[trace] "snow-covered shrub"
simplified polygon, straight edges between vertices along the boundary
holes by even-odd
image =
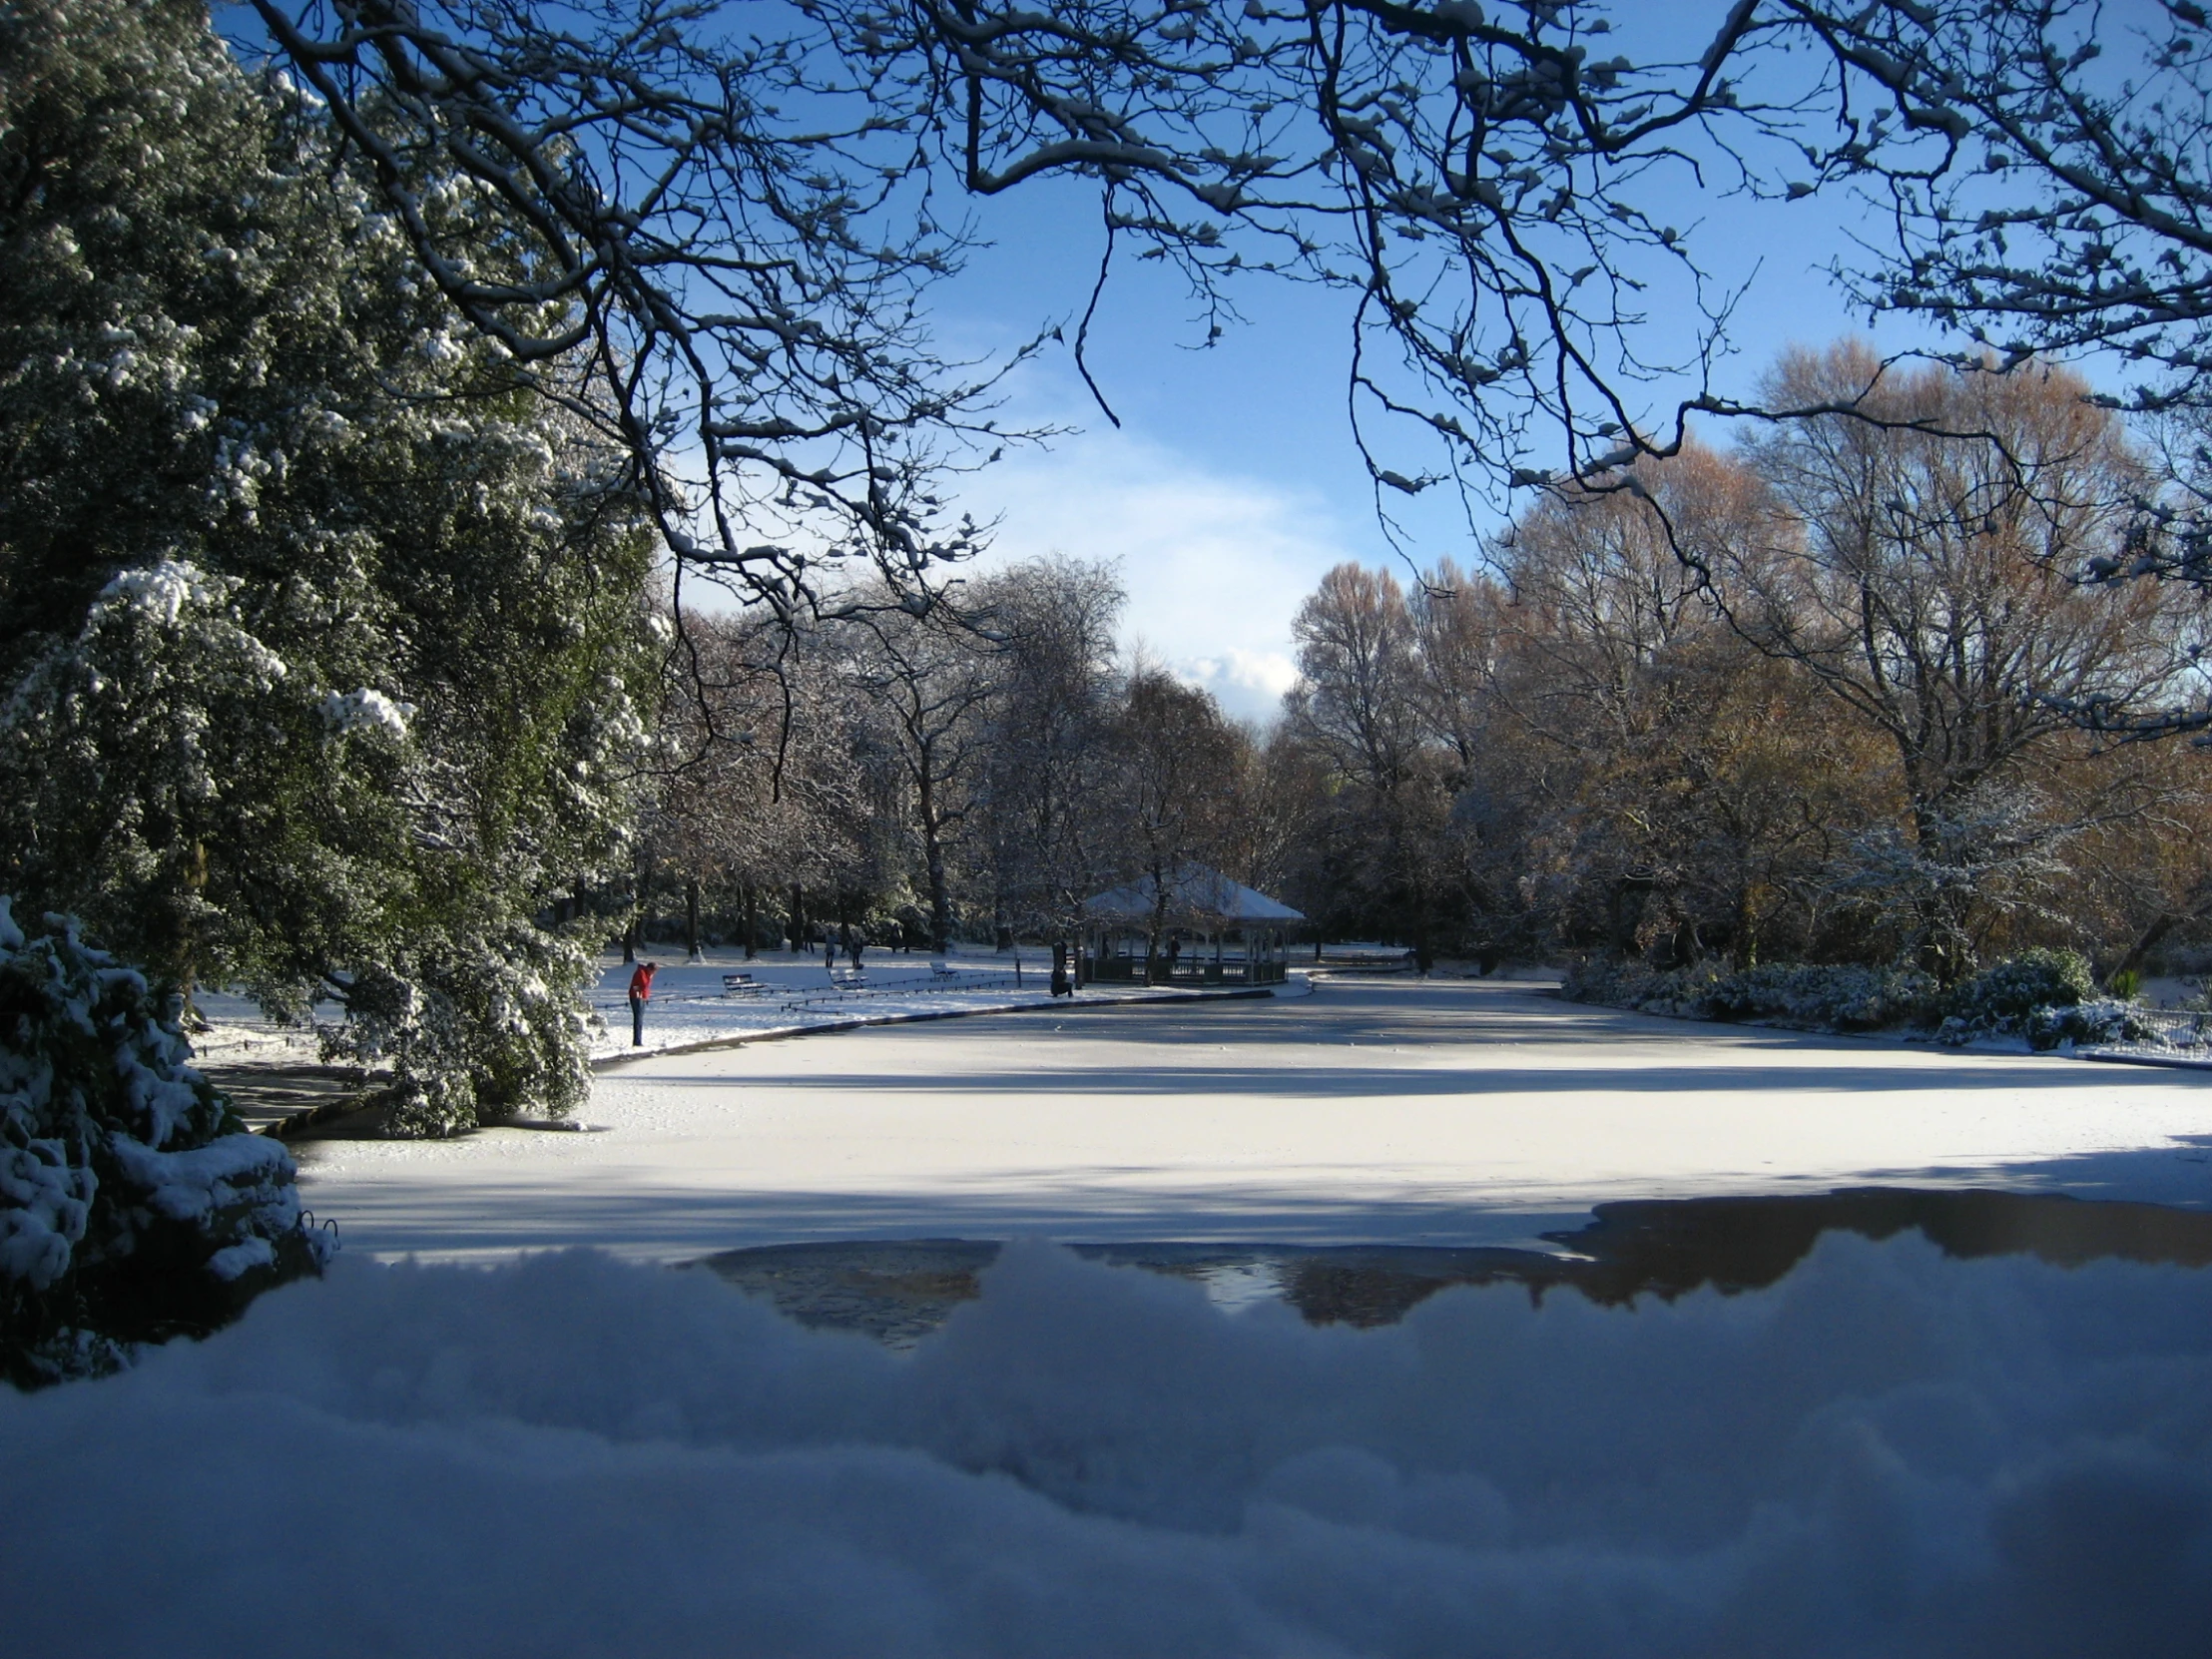
[[[1571,998],[1677,1017],[1725,1020],[1764,1019],[1821,1030],[1870,1030],[1931,1021],[1936,997],[1935,980],[1919,970],[1846,964],[1771,963],[1729,973],[1702,964],[1657,971],[1641,964],[1598,961],[1571,970],[1562,992]]]
[[[1570,999],[1626,1008],[1673,1017],[1710,1018],[1706,997],[1719,976],[1714,967],[1697,964],[1662,970],[1638,962],[1596,959],[1571,967],[1562,985],[1562,995]]]
[[[139,1344],[206,1334],[226,1323],[263,1289],[321,1268],[334,1244],[301,1222],[291,1158],[279,1141],[248,1133],[221,1095],[188,1063],[190,1049],[138,972],[82,941],[72,918],[52,916],[30,934],[12,918],[12,900],[0,895],[0,1373],[20,1386],[112,1370]]]
[[[2138,1007],[2126,999],[2101,997],[2088,999],[2071,1006],[2038,1008],[2028,1016],[2025,1033],[2032,1048],[2047,1049],[2066,1041],[2078,1044],[2128,1042],[2164,1044],[2163,1033],[2143,1018]]]
[[[2025,1037],[2033,1048],[2048,1049],[2063,1041],[2110,1041],[2149,1035],[2149,1028],[2128,1012],[2127,1003],[2097,998],[2091,968],[2077,952],[2034,948],[1989,968],[1954,989],[1939,1033],[1946,1042],[1962,1043],[1981,1037]]]
[[[1706,999],[1710,1017],[1729,1020],[1774,1019],[1825,1030],[1874,1030],[1921,1022],[1930,1018],[1936,990],[1933,977],[1916,969],[1843,964],[1769,963],[1732,973],[1715,982]]]
[[[2095,995],[2093,976],[2086,961],[2077,952],[2035,948],[1997,964],[1959,985],[1951,995],[1949,1013],[1970,1022],[2017,1022],[2027,1019],[2036,1009],[2073,1006]]]
[[[1855,1031],[1936,1023],[1943,1040],[1957,1044],[1987,1036],[2021,1037],[2040,1050],[2073,1043],[2157,1040],[2153,1029],[2125,1000],[2097,998],[2087,962],[2069,951],[2033,950],[1985,970],[1941,1001],[1933,977],[1917,969],[1839,964],[1770,963],[1726,974],[1701,964],[1660,971],[1635,962],[1593,961],[1571,970],[1562,992],[1570,998],[1677,1017],[1728,1020],[1764,1020],[1822,1030]]]

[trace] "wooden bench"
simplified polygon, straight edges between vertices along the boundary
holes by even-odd
[[[752,972],[730,972],[722,975],[725,995],[761,994],[767,987],[759,982]]]
[[[863,972],[856,969],[839,970],[833,967],[830,971],[830,982],[839,991],[849,991],[866,989],[867,982]]]
[[[959,970],[940,959],[932,959],[929,965],[933,979],[941,982],[955,978]]]

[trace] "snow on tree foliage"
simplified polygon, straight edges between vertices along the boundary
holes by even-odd
[[[331,1235],[303,1224],[290,1157],[279,1141],[249,1133],[223,1097],[189,1064],[190,1046],[141,973],[83,941],[75,919],[51,914],[30,933],[13,918],[13,900],[0,895],[0,1373],[21,1387],[115,1369],[136,1345],[207,1333],[228,1322],[260,1291],[322,1268],[336,1248]]]
[[[66,910],[165,986],[241,984],[272,1014],[299,1020],[325,1009],[325,1051],[390,1071],[394,1129],[445,1134],[525,1107],[562,1112],[582,1095],[585,952],[576,938],[538,923],[620,861],[632,813],[627,780],[645,743],[638,696],[656,671],[645,601],[654,547],[621,465],[555,397],[560,363],[519,367],[455,321],[309,99],[244,73],[195,4],[9,7],[0,26],[0,881],[29,909]],[[465,183],[432,174],[413,180],[423,209],[493,276],[510,256]]]

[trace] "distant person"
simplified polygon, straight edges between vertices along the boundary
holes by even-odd
[[[845,945],[852,972],[856,975],[861,971],[862,956],[865,946],[864,928],[847,929]]]
[[[1069,973],[1069,957],[1068,946],[1064,940],[1056,940],[1053,945],[1050,993],[1055,998],[1062,995],[1072,996],[1073,988]]]
[[[658,962],[646,961],[637,966],[630,982],[628,996],[633,1019],[633,1047],[643,1046],[643,1028],[646,1005],[650,999],[652,982],[659,966]]]

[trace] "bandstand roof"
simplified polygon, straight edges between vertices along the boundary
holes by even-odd
[[[1304,914],[1203,864],[1186,863],[1167,873],[1165,919],[1175,923],[1265,924],[1304,921]],[[1157,912],[1161,883],[1150,875],[1093,896],[1082,905],[1085,916],[1097,920],[1149,921]]]

